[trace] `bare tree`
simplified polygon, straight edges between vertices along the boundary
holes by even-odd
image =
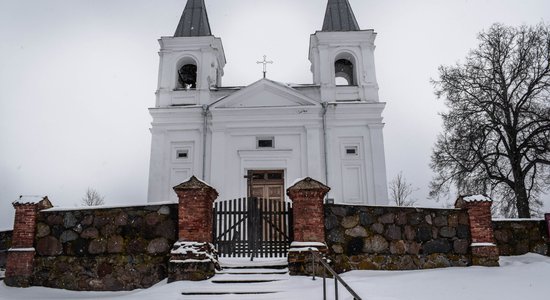
[[[479,33],[479,46],[468,54],[464,63],[439,68],[439,80],[433,82],[437,97],[444,99],[449,111],[443,113],[443,133],[439,135],[432,154],[431,166],[436,174],[431,184],[431,196],[436,198],[442,194],[448,194],[450,185],[454,187],[462,194],[472,194],[477,193],[490,195],[496,200],[501,200],[499,205],[502,213],[508,216],[517,215],[522,218],[529,218],[541,205],[539,197],[549,186],[544,184],[550,177],[550,27],[543,24],[533,26],[509,27],[496,23],[486,31]]]
[[[398,206],[413,206],[417,201],[414,199],[408,199],[414,191],[416,191],[412,184],[408,183],[404,176],[402,172],[399,172],[394,179],[392,179],[389,185],[390,199]]]
[[[85,206],[99,206],[104,204],[104,197],[95,190],[96,189],[88,188],[86,192],[84,197],[82,199],[82,204]]]

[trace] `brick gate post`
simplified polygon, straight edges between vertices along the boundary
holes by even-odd
[[[499,253],[494,236],[491,211],[492,201],[490,198],[480,195],[475,196],[460,196],[455,203],[455,207],[465,209],[467,210],[469,217],[470,227],[472,242],[470,246],[472,254],[472,261],[473,265],[490,266],[499,266]]]
[[[545,219],[547,231],[547,240],[546,240],[548,245],[547,250],[547,255],[550,256],[550,213],[546,213],[545,215]]]
[[[187,280],[205,280],[215,275],[215,269],[219,267],[216,250],[212,244],[213,240],[213,204],[218,196],[218,192],[213,188],[193,175],[189,180],[178,185],[173,188],[177,195],[179,200],[178,213],[178,231],[179,241],[175,243],[171,255],[169,266],[168,282]]]
[[[292,201],[293,211],[293,226],[294,240],[291,245],[288,255],[289,270],[291,275],[307,275],[313,273],[313,268],[311,262],[312,257],[309,253],[309,248],[326,253],[327,249],[325,242],[324,209],[324,198],[330,188],[320,182],[308,177],[299,181],[287,189],[287,194]],[[317,273],[322,270],[316,270]]]
[[[41,210],[51,208],[52,204],[47,197],[40,197],[38,201],[27,201],[22,196],[20,199],[14,202],[15,214],[12,242],[11,248],[8,251],[5,276],[4,281],[6,285],[14,287],[29,287],[33,269],[33,264],[35,252],[34,244],[36,221],[37,213]]]

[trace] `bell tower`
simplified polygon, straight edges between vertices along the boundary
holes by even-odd
[[[361,30],[354,15],[348,0],[329,0],[326,11],[322,30],[311,35],[309,57],[314,84],[320,85],[322,101],[330,102],[337,101],[348,101],[379,102],[378,87],[375,70],[374,55],[376,33],[372,30]]]
[[[221,85],[221,81],[226,60],[221,39],[212,35],[204,0],[188,0],[174,35],[170,37],[163,37],[159,40],[160,48],[160,62],[156,107],[161,107],[210,104],[210,91]]]

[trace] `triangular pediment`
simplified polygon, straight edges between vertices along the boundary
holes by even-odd
[[[213,108],[235,108],[280,107],[307,106],[319,106],[320,104],[314,100],[300,93],[296,90],[284,84],[266,79],[262,79],[254,83],[224,98],[219,100],[212,105]]]

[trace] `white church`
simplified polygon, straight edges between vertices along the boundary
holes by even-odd
[[[204,0],[188,0],[174,36],[160,38],[160,67],[155,107],[149,109],[152,117],[152,138],[148,198],[149,202],[177,200],[172,187],[193,175],[206,181],[218,190],[222,200],[251,196],[285,200],[285,190],[297,179],[309,176],[330,186],[331,190],[327,197],[335,203],[381,205],[388,204],[382,116],[385,104],[379,100],[374,57],[376,32],[360,29],[348,0],[328,0],[323,28],[310,36],[309,59],[313,76],[313,83],[291,85],[263,78],[245,87],[223,87],[222,81],[226,59],[221,38],[212,35]]]

